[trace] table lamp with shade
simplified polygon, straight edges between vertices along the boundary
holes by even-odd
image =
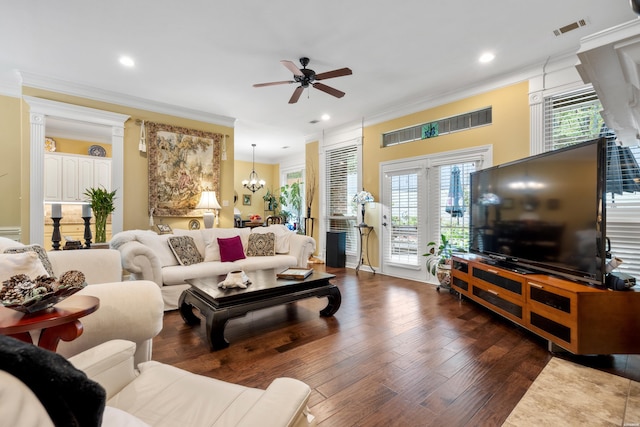
[[[218,212],[221,207],[217,200],[216,196],[215,191],[206,190],[202,191],[200,200],[195,209],[204,209],[206,210],[203,215],[203,221],[205,228],[213,228],[214,222],[214,218],[217,220],[216,223],[219,223]],[[215,210],[215,214],[211,210]]]
[[[360,205],[361,205],[362,221],[359,225],[359,227],[367,227],[367,224],[365,222],[365,204],[375,201],[373,197],[368,191],[363,190],[358,193],[353,197],[353,201]]]

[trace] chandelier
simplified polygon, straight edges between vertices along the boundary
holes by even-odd
[[[252,144],[253,150],[253,164],[252,171],[249,176],[249,180],[243,180],[242,185],[249,190],[254,193],[260,189],[263,188],[266,183],[263,179],[259,179],[258,175],[255,170],[255,148],[256,144]]]

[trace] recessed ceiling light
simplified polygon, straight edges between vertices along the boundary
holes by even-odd
[[[330,119],[330,115],[326,114],[323,114],[321,117],[322,120],[325,121],[329,120]]]
[[[494,61],[495,55],[492,53],[488,52],[483,54],[482,54],[479,59],[480,62],[483,63],[487,63],[492,61],[493,59]]]
[[[130,57],[126,56],[121,56],[119,59],[120,64],[127,67],[133,67],[135,64],[134,60]]]

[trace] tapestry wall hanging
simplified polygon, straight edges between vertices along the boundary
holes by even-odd
[[[146,122],[148,158],[149,180],[149,208],[154,216],[172,216],[185,217],[202,215],[202,209],[194,209],[199,201],[201,192],[206,189],[216,191],[219,195],[220,177],[220,153],[223,134],[195,130],[169,125]]]

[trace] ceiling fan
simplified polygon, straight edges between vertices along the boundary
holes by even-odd
[[[323,80],[352,74],[352,70],[348,68],[342,68],[318,74],[313,70],[306,68],[310,61],[306,56],[299,59],[303,68],[299,69],[292,61],[284,60],[279,61],[293,73],[293,80],[254,84],[253,87],[260,87],[284,84],[299,83],[300,85],[294,91],[289,101],[290,104],[296,103],[304,90],[310,85],[326,93],[339,98],[343,97],[346,93],[321,83],[315,82],[318,80]]]

